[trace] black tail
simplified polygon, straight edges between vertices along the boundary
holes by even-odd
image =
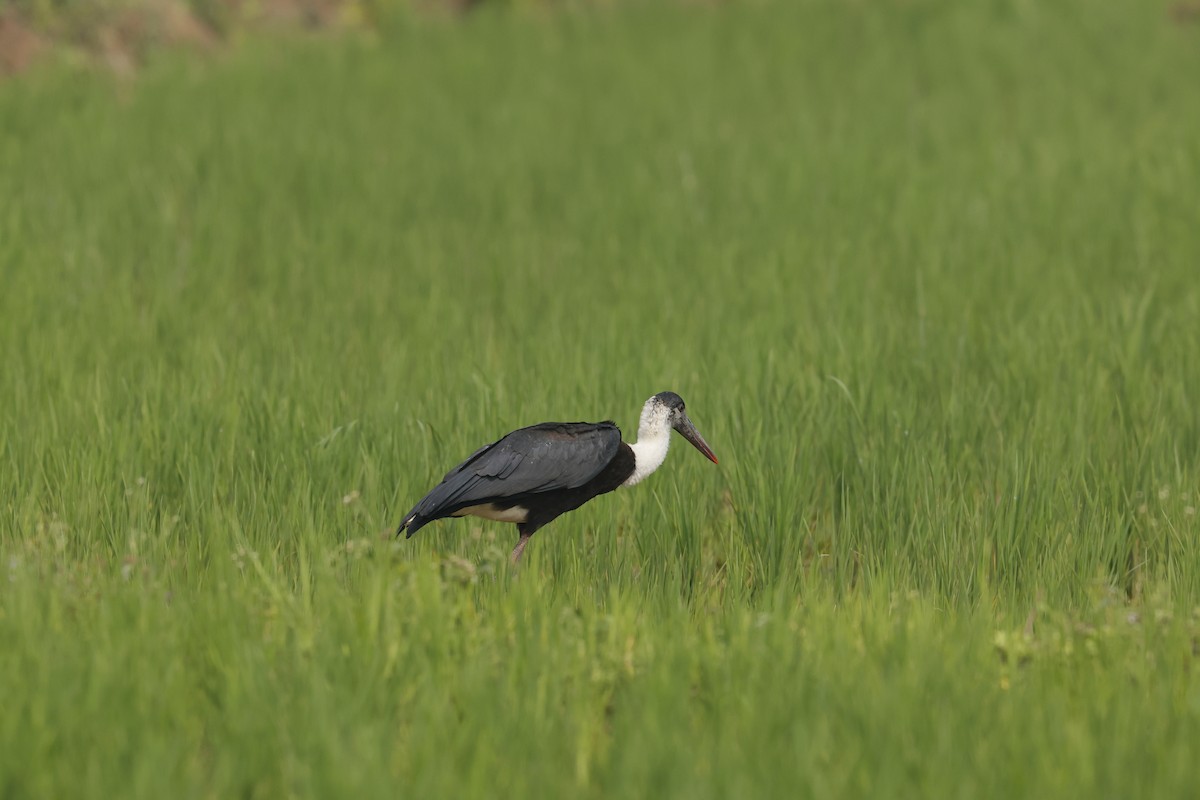
[[[396,531],[396,537],[407,530],[407,534],[406,539],[410,538],[422,527],[430,520],[423,518],[417,513],[411,512],[401,524]]]

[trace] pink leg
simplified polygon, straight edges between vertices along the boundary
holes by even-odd
[[[519,561],[528,541],[533,534],[522,532],[518,543],[512,552],[510,559],[512,564],[516,565]]]

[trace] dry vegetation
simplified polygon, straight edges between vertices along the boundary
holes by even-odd
[[[479,4],[480,0],[99,0],[83,2],[76,0],[0,0],[0,75],[19,73],[52,52],[104,66],[118,73],[132,72],[155,48],[209,49],[250,30],[330,30],[369,29],[410,14],[459,14]],[[522,5],[519,0],[506,5]]]

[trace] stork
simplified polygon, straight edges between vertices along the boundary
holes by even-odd
[[[482,447],[453,469],[406,514],[395,535],[405,531],[410,539],[420,528],[437,519],[469,515],[518,525],[519,539],[510,559],[517,564],[532,534],[562,514],[575,509],[599,495],[639,483],[661,466],[668,452],[672,428],[715,464],[717,457],[686,415],[684,400],[674,392],[662,392],[648,399],[642,408],[636,444],[622,442],[620,429],[612,422],[543,423],[515,430],[497,441]]]

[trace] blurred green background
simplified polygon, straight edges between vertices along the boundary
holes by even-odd
[[[0,86],[0,708],[0,794],[10,797],[617,796],[1191,796],[1200,723],[1198,500],[1200,105],[1200,30],[1185,7],[1141,3],[759,2],[718,4],[311,4],[8,3],[0,42],[10,73]],[[536,534],[519,574],[506,565],[514,528],[471,519],[434,523],[409,542],[391,539],[400,517],[453,463],[511,429],[543,420],[615,419],[631,440],[643,400],[674,389],[722,460],[716,468],[682,444],[649,481],[594,501]],[[120,26],[176,15],[196,36]]]

